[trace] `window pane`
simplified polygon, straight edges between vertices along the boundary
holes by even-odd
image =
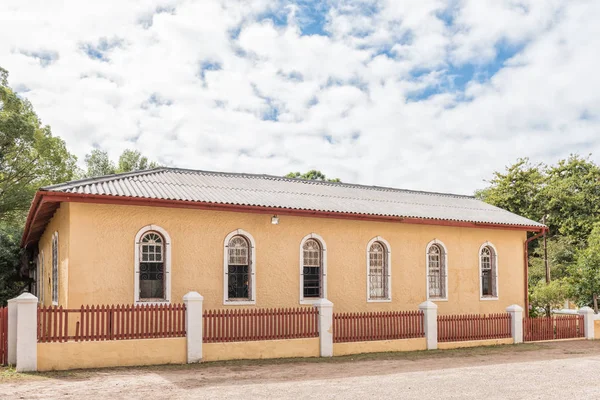
[[[370,298],[375,299],[387,298],[387,268],[386,263],[385,250],[382,244],[376,241],[370,248],[369,255],[369,290]]]
[[[249,299],[249,265],[230,265],[228,268],[228,299]]]
[[[445,273],[444,256],[441,248],[437,245],[432,245],[429,250],[428,257],[428,269],[429,297],[445,297]]]
[[[147,263],[140,263],[140,273],[139,277],[140,281],[140,299],[164,298],[164,263],[153,263],[149,262]]]
[[[305,265],[303,273],[303,279],[304,285],[303,289],[304,297],[309,298],[317,298],[321,297],[321,273],[319,267],[306,267]]]
[[[308,239],[303,246],[303,296],[307,298],[318,298],[322,297],[322,272],[321,268],[322,258],[322,250],[320,245],[315,239]]]

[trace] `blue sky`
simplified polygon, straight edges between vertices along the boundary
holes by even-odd
[[[416,1],[340,0],[212,0],[200,2],[184,0],[154,0],[124,3],[113,0],[97,3],[5,0],[0,5],[0,36],[0,66],[10,71],[10,84],[31,101],[40,116],[80,159],[93,148],[103,148],[115,159],[124,148],[134,148],[165,165],[191,168],[281,175],[315,168],[348,182],[470,194],[485,185],[484,180],[520,157],[551,163],[572,153],[589,154],[600,162],[600,81],[596,72],[600,42],[600,2],[589,0],[422,0]]]

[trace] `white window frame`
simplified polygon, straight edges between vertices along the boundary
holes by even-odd
[[[478,253],[479,263],[479,278],[480,296],[480,300],[485,301],[495,301],[499,300],[498,270],[498,252],[495,246],[491,242],[487,241],[481,245]],[[483,293],[482,270],[482,252],[485,247],[489,247],[493,250],[494,254],[493,260],[495,264],[492,267],[494,275],[495,291],[495,296],[484,296]]]
[[[449,269],[448,264],[448,253],[447,248],[443,242],[437,239],[435,239],[427,244],[425,255],[426,257],[426,272],[425,276],[426,280],[426,297],[428,301],[441,302],[448,301],[448,273]],[[442,248],[444,258],[443,261],[445,271],[445,276],[444,297],[430,297],[429,278],[429,251],[432,245],[436,245]]]
[[[52,236],[51,247],[51,284],[52,306],[58,306],[59,302],[59,284],[60,260],[59,253],[60,255],[58,232],[54,232]],[[54,248],[56,245],[56,259],[54,253]]]
[[[161,304],[170,303],[171,299],[171,239],[167,231],[158,225],[147,225],[139,230],[135,237],[134,244],[134,304]],[[165,286],[164,291],[166,297],[162,300],[148,301],[140,300],[139,266],[140,264],[140,242],[143,236],[150,231],[158,232],[164,238],[164,251],[165,259],[164,263],[165,269]]]
[[[321,236],[315,233],[310,233],[301,240],[299,248],[299,271],[300,275],[299,296],[299,303],[303,305],[315,304],[322,299],[327,299],[327,250],[325,241]],[[308,239],[313,239],[318,241],[321,247],[322,277],[322,297],[305,299],[304,296],[304,276],[303,272],[304,264],[304,255],[303,246]]]
[[[231,232],[225,237],[223,255],[223,305],[256,305],[256,247],[254,238],[251,234],[242,229],[238,229]],[[230,301],[228,298],[228,277],[229,255],[229,247],[228,247],[230,240],[235,236],[243,236],[249,243],[250,249],[250,299],[246,300],[234,300]]]
[[[371,239],[368,243],[366,249],[366,264],[367,282],[366,287],[367,293],[366,292],[367,303],[377,303],[392,302],[391,274],[392,276],[391,259],[391,247],[389,243],[383,237],[378,236]],[[370,285],[370,248],[375,242],[379,242],[383,244],[386,253],[385,258],[386,263],[387,267],[387,294],[386,298],[382,299],[371,299],[370,294],[371,294]]]

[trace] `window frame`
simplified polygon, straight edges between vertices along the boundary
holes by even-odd
[[[58,232],[54,232],[52,236],[51,247],[51,302],[53,306],[59,306],[59,243]]]
[[[433,239],[426,247],[425,255],[426,259],[426,272],[425,276],[426,280],[426,297],[428,301],[440,302],[444,302],[448,301],[448,273],[449,269],[448,264],[448,253],[447,248],[443,242],[437,239]],[[430,296],[429,266],[430,262],[429,257],[429,252],[430,248],[435,245],[437,246],[442,250],[443,254],[443,266],[445,274],[444,285],[444,296],[440,297],[434,297]]]
[[[256,305],[256,248],[255,241],[252,235],[243,229],[238,229],[229,233],[225,238],[223,245],[223,305],[227,306],[244,305]],[[249,300],[228,300],[228,278],[229,256],[229,244],[231,239],[236,236],[241,236],[246,239],[249,245],[250,256],[249,259],[250,263],[249,267],[250,283],[249,287],[250,295]]]
[[[479,277],[480,299],[482,301],[495,301],[499,300],[498,270],[498,252],[495,246],[491,242],[487,241],[481,245],[478,253],[479,265]],[[494,285],[493,290],[494,295],[483,295],[483,284],[482,251],[488,246],[494,253],[492,258],[493,262],[492,264],[493,280]]]
[[[135,237],[134,246],[134,304],[165,304],[171,302],[171,239],[167,231],[158,225],[147,225],[139,230]],[[141,240],[146,234],[153,231],[161,235],[164,241],[164,270],[165,276],[164,280],[165,284],[164,291],[164,299],[144,300],[140,300],[140,284],[139,279],[140,269],[140,258],[141,254],[140,250]]]
[[[319,235],[315,233],[310,233],[301,240],[299,248],[299,272],[300,276],[299,295],[299,304],[304,305],[316,304],[322,299],[327,299],[327,248],[324,239]],[[319,244],[321,248],[321,283],[322,287],[321,292],[321,297],[315,298],[304,298],[304,276],[303,272],[304,268],[304,251],[303,247],[306,241],[311,239],[316,240]]]
[[[380,236],[376,236],[369,241],[366,247],[366,274],[367,279],[366,286],[366,298],[368,303],[383,303],[392,301],[392,290],[391,285],[392,281],[391,254],[391,246],[385,239]],[[383,247],[386,254],[384,256],[384,260],[386,264],[387,274],[387,292],[385,298],[371,298],[370,275],[370,247],[378,241]]]

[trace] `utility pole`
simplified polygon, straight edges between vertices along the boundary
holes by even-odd
[[[547,246],[547,231],[545,231],[544,234],[544,238],[543,242],[544,248],[544,255],[545,273],[545,277],[547,285],[551,281],[550,270],[548,259]],[[546,222],[546,213],[543,218],[543,223],[545,226]]]

